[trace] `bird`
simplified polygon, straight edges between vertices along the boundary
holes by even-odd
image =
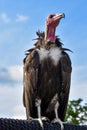
[[[70,89],[71,79],[72,65],[70,57],[68,53],[66,52],[70,51],[73,52],[71,50],[67,48],[63,48],[63,44],[58,36],[56,36],[56,29],[60,22],[62,18],[65,18],[65,14],[64,13],[54,14],[54,13],[47,16],[45,24],[46,24],[46,28],[44,32],[38,31],[36,33],[38,37],[35,39],[36,41],[33,48],[27,50],[25,58],[23,60],[23,104],[26,110],[26,115],[28,120],[34,118],[38,118],[40,122],[42,121],[42,117],[46,117],[52,122],[59,122],[60,126],[61,124],[61,129],[63,130],[64,127],[62,122],[63,122],[65,117],[68,103]]]

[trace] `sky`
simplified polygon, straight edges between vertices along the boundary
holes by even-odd
[[[45,21],[47,16],[52,13],[65,13],[65,19],[62,19],[59,25],[56,30],[56,34],[60,37],[61,41],[64,45],[64,47],[71,49],[74,53],[68,52],[72,62],[72,71],[71,84],[70,95],[69,100],[75,100],[79,98],[82,98],[86,103],[87,101],[87,57],[86,59],[87,53],[87,0],[66,0],[68,1],[62,0],[31,0],[33,1],[25,0],[0,0],[0,117],[26,119],[25,110],[25,109],[22,104],[23,82],[23,59],[25,56],[24,54],[27,49],[32,48],[35,41],[33,39],[37,37],[36,35],[36,31],[41,30],[41,31],[45,31]]]

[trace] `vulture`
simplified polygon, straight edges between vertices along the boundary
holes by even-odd
[[[43,119],[46,119],[41,117],[47,117],[50,121],[55,122],[59,122],[61,126],[61,129],[63,129],[63,123],[66,113],[69,95],[71,78],[71,73],[72,69],[71,62],[70,58],[67,52],[67,51],[71,51],[70,49],[61,47],[63,46],[58,36],[56,36],[56,28],[59,24],[61,19],[65,17],[65,14],[63,13],[60,14],[50,14],[46,19],[46,28],[45,32],[39,32],[41,31],[36,32],[36,33],[38,37],[35,39],[36,41],[33,48],[30,49],[26,51],[26,55],[23,61],[23,104],[26,109],[26,115],[28,120],[33,118],[40,119],[40,121],[43,121]]]

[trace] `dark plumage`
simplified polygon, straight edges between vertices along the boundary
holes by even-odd
[[[71,65],[71,61],[68,54],[65,52],[71,50],[63,48],[59,38],[57,37],[55,38],[55,42],[47,41],[45,38],[45,33],[43,32],[39,32],[38,30],[37,34],[38,36],[37,41],[34,45],[36,46],[28,51],[27,49],[26,56],[24,59],[24,73],[23,71],[24,77],[24,84],[23,99],[23,103],[26,108],[26,112],[27,118],[28,119],[31,117],[36,118],[38,117],[37,113],[37,109],[35,103],[37,99],[41,99],[41,116],[45,116],[52,120],[55,118],[55,113],[54,111],[55,105],[57,101],[59,102],[58,115],[61,120],[64,121],[65,116],[66,112],[69,94],[70,88],[71,73],[72,69]]]

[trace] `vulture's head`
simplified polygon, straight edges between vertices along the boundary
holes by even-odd
[[[55,32],[56,28],[59,24],[60,20],[65,17],[65,16],[64,12],[63,14],[51,14],[47,17],[46,22],[46,26],[45,39],[47,41],[53,42],[54,44],[56,37],[55,36]]]

